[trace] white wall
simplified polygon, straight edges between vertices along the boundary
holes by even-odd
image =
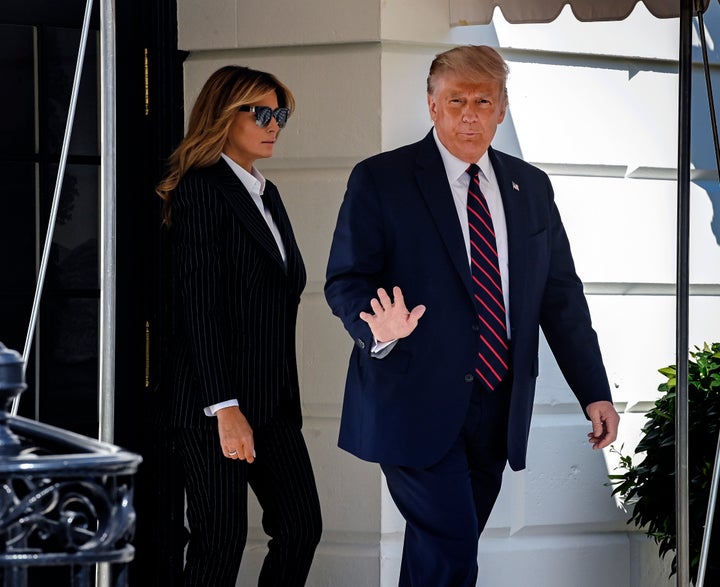
[[[298,106],[273,158],[258,165],[281,189],[308,266],[309,282],[302,301],[298,342],[306,436],[319,485],[325,529],[308,585],[388,587],[397,583],[403,523],[388,496],[377,466],[360,461],[335,448],[346,363],[352,344],[337,319],[331,316],[322,294],[325,265],[338,208],[351,165],[368,155],[421,138],[429,129],[424,92],[426,71],[434,54],[461,42],[497,46],[510,64],[510,112],[494,144],[549,171],[586,290],[619,409],[624,412],[621,431],[626,453],[634,446],[643,422],[642,412],[657,395],[658,369],[674,362],[675,180],[677,121],[677,20],[655,20],[640,3],[627,20],[616,23],[578,23],[566,7],[558,21],[543,25],[509,25],[498,13],[492,25],[450,28],[448,0],[178,0],[180,48],[191,51],[186,66],[186,98],[189,105],[207,76],[220,65],[236,63],[273,71],[295,91]],[[547,347],[543,346],[528,469],[520,473],[507,472],[499,501],[480,543],[481,586],[512,587],[525,583],[551,587],[651,587],[667,585],[667,565],[657,561],[655,547],[625,524],[628,515],[618,509],[605,482],[615,462],[611,454],[592,453],[584,437],[588,428]],[[718,187],[711,180],[714,161],[701,75],[696,71],[694,90],[691,274],[691,344],[720,340],[720,231]],[[253,584],[265,549],[258,508],[254,505],[250,542],[241,573],[242,584]],[[712,33],[719,34],[720,9],[713,3],[708,14],[712,60],[718,61]]]

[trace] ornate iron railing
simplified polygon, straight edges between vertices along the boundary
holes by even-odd
[[[119,587],[127,584],[127,565],[134,557],[132,542],[136,518],[133,506],[133,477],[141,461],[141,457],[112,445],[51,426],[9,414],[8,409],[13,401],[25,388],[21,356],[0,344],[0,570],[2,587],[24,587],[28,585],[29,570],[33,567],[68,566],[70,584],[79,587],[90,587],[92,570],[97,563],[110,563],[112,585]]]

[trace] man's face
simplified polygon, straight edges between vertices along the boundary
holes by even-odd
[[[428,106],[439,140],[453,155],[467,163],[475,163],[487,150],[495,134],[498,125],[503,121],[506,110],[506,100],[500,82],[491,79],[471,81],[465,77],[453,74],[445,74],[437,78],[432,94],[428,95]]]

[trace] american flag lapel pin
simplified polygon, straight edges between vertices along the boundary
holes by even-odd
[[[512,185],[513,190],[520,192],[519,191],[519,185],[515,182],[513,180]]]

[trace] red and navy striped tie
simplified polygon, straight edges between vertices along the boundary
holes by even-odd
[[[478,177],[479,167],[475,164],[471,164],[466,171],[470,176],[467,200],[467,208],[471,255],[471,269],[474,298],[479,320],[480,350],[478,354],[475,369],[476,375],[486,388],[492,391],[498,386],[508,372],[509,356],[505,308],[501,282],[495,233],[487,202],[481,191]]]

